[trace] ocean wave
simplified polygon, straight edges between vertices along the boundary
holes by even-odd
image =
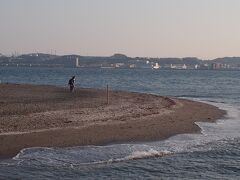
[[[130,155],[123,158],[117,159],[115,160],[116,162],[130,160],[143,159],[155,157],[161,157],[174,154],[173,152],[165,150],[166,151],[159,151],[152,149],[151,149],[147,151],[136,151],[134,152]]]
[[[166,150],[160,151],[150,146],[142,144],[142,145],[138,144],[138,145],[123,144],[121,145],[99,146],[80,147],[64,148],[47,148],[43,147],[27,148],[20,151],[13,159],[14,160],[24,164],[24,161],[33,161],[44,164],[53,165],[61,164],[80,165],[102,164],[107,163],[113,163],[132,160],[149,158],[154,157],[161,157],[172,154],[174,153]]]
[[[202,151],[211,149],[211,144],[217,143],[223,140],[229,140],[240,137],[239,129],[240,127],[240,113],[238,107],[228,104],[203,101],[204,100],[197,100],[199,101],[211,104],[227,111],[227,116],[219,120],[215,123],[197,122],[196,124],[201,128],[202,134],[181,134],[174,136],[162,141],[138,143],[134,144],[116,144],[104,146],[86,146],[62,148],[49,148],[43,147],[27,148],[22,150],[12,159],[15,163],[22,164],[32,162],[36,164],[43,164],[51,166],[68,166],[72,167],[76,166],[100,164],[105,164],[142,159],[162,157],[178,153]]]

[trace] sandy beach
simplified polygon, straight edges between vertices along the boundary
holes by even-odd
[[[22,148],[43,146],[52,147],[61,147],[85,145],[101,145],[111,143],[160,140],[181,133],[197,133],[201,129],[193,122],[213,122],[223,116],[226,112],[211,105],[172,97],[164,97],[155,95],[129,92],[115,91],[110,91],[110,101],[107,105],[106,90],[94,89],[78,88],[74,93],[70,93],[67,88],[41,85],[36,85],[0,84],[0,157],[10,157],[16,155]]]

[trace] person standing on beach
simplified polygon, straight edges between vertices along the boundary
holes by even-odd
[[[69,80],[68,84],[70,88],[70,92],[73,92],[74,91],[75,83],[75,76],[71,76],[73,77]]]

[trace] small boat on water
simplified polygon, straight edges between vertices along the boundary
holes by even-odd
[[[151,69],[159,69],[160,67],[161,66],[157,63],[151,67],[153,68]]]

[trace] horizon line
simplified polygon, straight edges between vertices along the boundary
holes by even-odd
[[[155,58],[159,59],[170,58],[184,59],[185,58],[196,58],[200,60],[214,60],[220,58],[240,58],[240,54],[239,56],[224,56],[212,58],[203,58],[195,56],[184,56],[180,57],[176,56],[155,56],[157,57],[149,56],[129,56],[123,53],[114,53],[110,55],[89,55],[87,52],[87,55],[82,55],[75,53],[58,54],[55,52],[56,53],[48,52],[28,52],[22,53],[14,52],[10,54],[5,54],[0,52],[0,55],[2,55],[6,57],[17,57],[23,55],[40,54],[50,55],[59,56],[74,56],[91,57],[110,57],[116,55],[123,55],[129,58],[142,58],[151,59]]]

